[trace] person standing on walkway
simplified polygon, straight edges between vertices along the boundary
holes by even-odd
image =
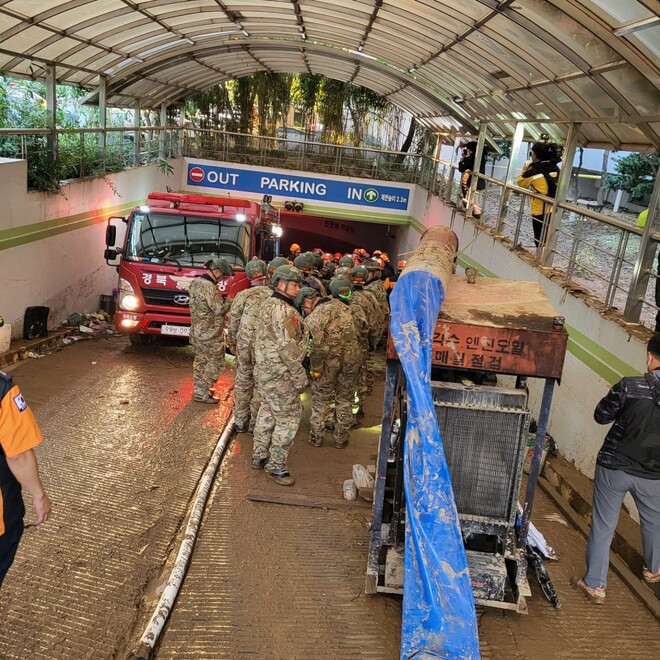
[[[639,513],[645,564],[642,577],[649,583],[660,582],[660,333],[655,333],[647,344],[646,374],[638,377],[623,377],[597,405],[594,415],[596,421],[602,425],[614,422],[606,437],[597,459],[592,509],[592,524],[586,552],[586,574],[577,584],[592,602],[602,605],[605,600],[610,547],[624,497],[630,491]]]
[[[254,372],[255,384],[261,403],[254,428],[253,449],[251,466],[255,469],[265,468],[266,473],[279,485],[289,486],[296,482],[287,469],[288,455],[299,426],[302,410],[300,395],[308,386],[307,375],[302,365],[307,350],[308,334],[301,316],[293,306],[293,301],[300,289],[304,274],[297,268],[287,265],[278,267],[271,277],[271,283],[275,290],[260,306],[258,326],[254,342],[255,366]]]
[[[259,399],[254,388],[254,349],[253,344],[258,322],[258,316],[261,303],[272,294],[272,290],[268,287],[267,264],[261,260],[253,259],[245,267],[251,286],[237,294],[230,307],[227,338],[229,348],[235,355],[236,373],[234,387],[234,414],[236,431],[240,433],[253,430],[259,406]]]
[[[528,188],[541,195],[549,197],[555,197],[559,173],[557,152],[555,146],[544,142],[537,142],[531,147],[530,156],[531,160],[526,162],[521,173],[517,178],[517,185],[523,188]],[[546,224],[546,218],[550,208],[542,200],[531,198],[530,203],[535,245],[538,246],[548,238],[543,235]]]
[[[48,520],[51,510],[51,503],[40,478],[34,447],[42,442],[43,437],[34,417],[19,389],[13,382],[10,376],[0,371],[0,587],[14,559],[24,528],[25,508],[22,497],[22,486],[31,493],[35,517],[33,524],[38,525]]]
[[[225,338],[224,333],[226,317],[230,307],[230,301],[218,291],[218,282],[232,275],[233,270],[225,258],[217,258],[206,263],[207,272],[193,279],[188,289],[191,321],[190,342],[196,351],[193,366],[193,401],[215,405],[220,401],[211,394],[211,389],[225,369]]]

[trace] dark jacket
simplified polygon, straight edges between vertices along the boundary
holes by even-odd
[[[474,172],[475,156],[474,149],[467,155],[462,157],[459,161],[457,167],[458,171],[462,173],[466,171]],[[485,175],[486,159],[486,150],[484,149],[482,153],[482,157],[480,167],[478,172]],[[484,190],[486,182],[482,179],[478,179],[477,186],[477,190]],[[470,176],[465,186],[466,189],[469,188],[471,181],[471,176]],[[476,143],[474,148],[476,151]]]
[[[615,421],[606,437],[597,459],[598,464],[606,468],[622,470],[629,474],[650,479],[660,479],[660,367],[651,372],[639,377],[625,377],[614,386],[596,407],[594,415],[595,421],[603,425]]]

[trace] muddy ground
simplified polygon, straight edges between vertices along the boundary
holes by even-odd
[[[50,522],[26,533],[17,558],[0,593],[0,659],[126,658],[139,636],[165,578],[163,568],[176,550],[173,540],[181,529],[193,490],[231,409],[228,402],[214,408],[191,402],[191,349],[182,345],[133,347],[122,337],[87,339],[41,359],[23,363],[12,371],[47,436],[38,453],[46,486],[55,504]],[[283,493],[307,502],[320,498],[341,503],[341,485],[355,462],[374,462],[382,401],[382,379],[377,379],[378,386],[369,401],[363,427],[353,433],[348,450],[307,445],[307,412],[290,457],[290,467],[298,482],[292,489],[282,489],[249,467],[251,437],[239,434],[222,467],[178,603],[158,648],[157,658],[354,658],[397,659],[401,611],[399,598],[363,594],[370,507],[364,502],[351,508],[313,507],[263,501]],[[571,584],[583,571],[584,539],[540,491],[537,496],[534,520],[562,558],[548,566],[563,605],[556,611],[543,597],[533,579],[528,616],[488,609],[479,615],[483,658],[660,658],[660,626],[612,573],[606,607],[591,606]]]

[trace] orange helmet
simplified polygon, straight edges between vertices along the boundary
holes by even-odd
[[[338,261],[338,260],[342,258],[343,254],[339,252],[335,252],[333,256],[334,256],[334,260]]]
[[[327,252],[322,255],[323,261],[324,263],[333,261],[334,257],[333,254]]]
[[[301,247],[297,243],[293,243],[290,247],[290,252],[301,252]]]
[[[389,262],[389,257],[387,253],[383,252],[380,254],[380,258],[385,262]]]
[[[372,256],[377,257],[375,256],[379,256],[383,253],[379,250],[374,250],[372,254]]]
[[[401,270],[406,266],[406,260],[400,260],[397,265],[398,265],[398,269]]]

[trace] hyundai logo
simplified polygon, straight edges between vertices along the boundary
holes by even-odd
[[[187,295],[175,295],[173,299],[174,303],[180,305],[188,305],[189,301],[189,296]]]

